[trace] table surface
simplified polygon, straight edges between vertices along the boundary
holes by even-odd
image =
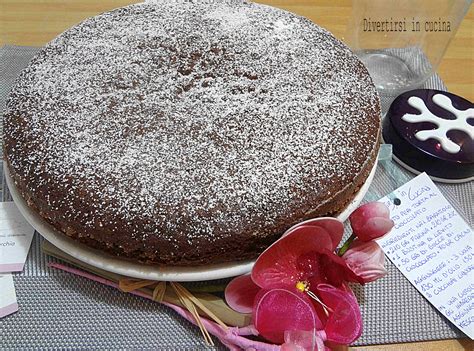
[[[113,8],[142,1],[132,0],[68,0],[0,0],[0,46],[7,44],[31,46],[42,46],[63,31],[83,19]],[[460,26],[445,55],[438,69],[438,73],[447,86],[449,90],[470,100],[474,100],[474,11],[471,7]],[[347,22],[351,13],[351,0],[260,0],[259,2],[277,6],[305,16],[331,31],[337,37],[343,40]],[[390,351],[401,350],[414,351],[422,350],[445,351],[474,350],[474,341],[466,339],[460,339],[399,344],[358,347],[349,348],[354,351],[370,350]]]

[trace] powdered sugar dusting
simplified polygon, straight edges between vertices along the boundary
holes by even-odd
[[[267,236],[277,224],[299,217],[351,182],[375,147],[377,134],[368,130],[378,129],[379,102],[374,87],[364,68],[348,49],[324,30],[295,15],[266,6],[248,3],[235,4],[147,3],[122,8],[87,20],[63,34],[45,47],[22,73],[9,99],[5,119],[5,132],[9,141],[8,158],[12,168],[31,191],[40,194],[51,208],[64,211],[65,218],[80,222],[86,228],[107,227],[111,233],[127,226],[138,245],[145,245],[149,237],[159,235],[180,249],[186,244],[198,251],[205,243],[234,237],[235,233],[248,231]],[[86,201],[87,211],[79,212],[76,204]],[[62,197],[52,193],[50,189],[62,189]],[[136,228],[137,217],[145,224]]]
[[[235,8],[224,7],[219,7],[208,13],[204,14],[203,18],[204,20],[209,19],[218,21],[222,29],[228,31],[241,27],[248,25],[250,20],[246,13],[239,8],[235,7]]]

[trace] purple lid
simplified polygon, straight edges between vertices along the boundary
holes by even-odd
[[[406,92],[397,97],[392,103],[383,123],[383,135],[385,142],[393,144],[393,153],[397,158],[408,166],[420,172],[424,171],[431,176],[439,178],[457,180],[468,179],[474,176],[474,105],[467,100],[454,94],[443,91],[427,89],[419,89]]]

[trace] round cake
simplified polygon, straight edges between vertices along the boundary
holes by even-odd
[[[62,233],[91,247],[131,260],[153,264],[176,265],[199,265],[254,258],[291,226],[306,219],[337,214],[351,201],[373,167],[379,145],[380,107],[378,95],[365,67],[347,47],[328,32],[307,19],[273,7],[244,2],[196,4],[190,3],[161,2],[139,4],[117,9],[86,20],[62,34],[43,48],[20,75],[10,95],[4,119],[4,156],[14,183],[30,207]]]

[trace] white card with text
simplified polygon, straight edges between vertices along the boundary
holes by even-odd
[[[473,340],[474,333],[474,232],[444,197],[429,177],[424,172],[396,190],[388,196],[380,200],[390,208],[390,215],[395,224],[391,232],[377,241],[387,256],[418,290],[426,298],[447,318]]]
[[[17,311],[18,307],[14,285],[13,278],[11,274],[0,274],[0,318],[4,317]]]
[[[19,211],[13,202],[0,202],[0,273],[15,272],[22,271],[26,260],[34,233],[34,229],[26,220]]]

